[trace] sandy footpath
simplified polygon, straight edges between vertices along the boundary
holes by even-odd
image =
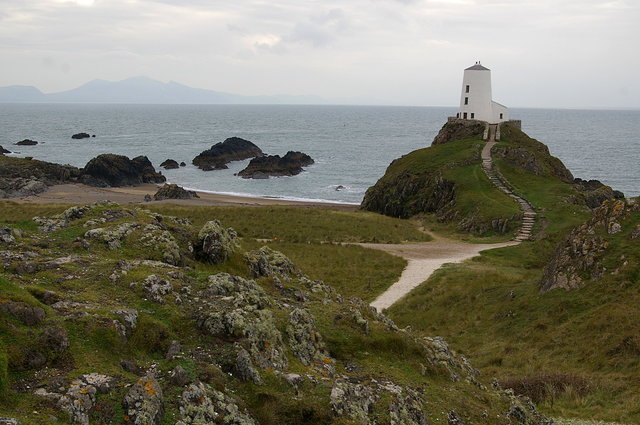
[[[514,241],[492,244],[473,244],[455,241],[433,235],[434,240],[430,242],[410,244],[358,244],[362,247],[381,250],[406,259],[408,263],[398,281],[391,286],[375,300],[370,305],[381,311],[390,306],[406,295],[413,289],[428,279],[432,273],[446,263],[457,263],[474,257],[484,250],[516,245],[519,243]]]
[[[151,204],[168,203],[189,206],[255,206],[278,205],[323,208],[346,210],[356,210],[359,206],[346,204],[316,202],[292,201],[275,198],[246,197],[229,195],[198,192],[199,198],[184,200],[173,199],[169,200],[145,202],[143,197],[147,194],[153,196],[157,191],[159,186],[154,184],[145,184],[133,187],[101,188],[93,187],[80,184],[63,184],[50,187],[47,191],[34,196],[6,199],[9,201],[21,203],[59,203],[84,204],[102,200],[109,200],[123,205],[132,204]]]

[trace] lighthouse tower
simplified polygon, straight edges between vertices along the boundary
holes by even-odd
[[[491,71],[477,62],[474,65],[464,70],[463,80],[459,111],[456,118],[478,120],[490,123],[497,123],[509,120],[508,115],[508,108],[492,100],[491,79]]]

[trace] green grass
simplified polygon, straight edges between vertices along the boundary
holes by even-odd
[[[286,255],[313,280],[321,280],[333,286],[344,297],[358,296],[366,302],[371,302],[399,278],[406,264],[406,260],[377,250],[363,248],[359,246],[351,245],[305,244],[283,243],[269,243],[270,248],[280,251]],[[246,249],[254,249],[264,245],[260,243],[245,243]]]
[[[488,178],[479,164],[473,164],[449,170],[443,175],[448,178],[456,182],[456,188],[458,195],[456,199],[456,205],[462,211],[472,211],[477,210],[481,219],[488,220],[492,220],[498,218],[509,217],[521,213],[518,203],[506,194],[496,189]]]
[[[415,222],[387,217],[363,211],[338,211],[334,210],[278,206],[250,207],[189,207],[165,204],[149,206],[150,210],[168,215],[188,218],[197,227],[210,220],[217,219],[226,226],[233,227],[242,238],[275,239],[288,242],[373,242],[396,243],[404,241],[427,241],[431,238],[418,230]]]
[[[593,384],[588,394],[578,395],[571,391],[544,400],[539,404],[545,414],[564,417],[576,417],[633,423],[640,420],[640,411],[632,407],[639,404],[640,360],[640,314],[637,308],[640,302],[639,272],[640,252],[630,246],[634,242],[625,237],[638,220],[631,220],[620,234],[610,237],[612,249],[608,256],[610,271],[620,266],[622,252],[629,263],[615,275],[607,274],[604,278],[576,291],[555,290],[540,294],[538,284],[547,258],[540,254],[552,247],[546,240],[489,251],[469,262],[440,269],[430,279],[387,311],[400,327],[409,325],[429,335],[441,335],[456,349],[466,354],[485,376],[496,376],[502,380],[542,374],[572,374],[587,380]]]

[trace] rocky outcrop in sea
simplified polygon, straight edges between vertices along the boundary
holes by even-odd
[[[261,156],[263,155],[262,150],[250,141],[237,137],[231,137],[222,142],[215,144],[209,149],[202,152],[193,159],[192,163],[205,171],[217,169],[226,169],[228,162]]]
[[[91,186],[103,187],[132,186],[144,183],[163,183],[167,179],[158,172],[157,172],[146,156],[139,156],[132,159],[122,155],[110,154],[102,154],[90,160],[82,170],[81,182]]]
[[[304,171],[303,167],[311,165],[315,162],[309,155],[299,152],[290,151],[283,157],[276,155],[259,156],[251,160],[247,167],[239,172],[238,175],[246,179],[265,179],[271,176],[294,176]]]

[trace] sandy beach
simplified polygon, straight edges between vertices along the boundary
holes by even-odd
[[[102,200],[109,200],[123,205],[134,204],[149,204],[168,203],[189,206],[264,206],[275,205],[346,210],[350,211],[358,209],[358,205],[318,202],[294,201],[275,198],[248,197],[198,192],[199,198],[188,199],[184,200],[173,199],[158,201],[145,202],[144,198],[147,194],[152,196],[157,192],[159,185],[153,184],[146,184],[130,187],[103,188],[88,186],[81,184],[64,184],[52,186],[45,192],[31,196],[7,199],[9,201],[21,203],[51,203],[74,204],[84,204]]]

